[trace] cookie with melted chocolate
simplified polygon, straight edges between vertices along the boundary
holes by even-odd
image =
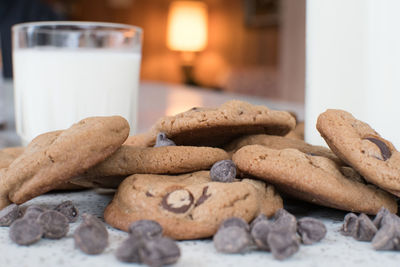
[[[175,176],[169,175],[151,175],[139,174],[133,175],[124,180],[120,186],[113,200],[106,209],[104,215],[106,222],[117,228],[128,231],[130,223],[143,219],[156,221],[162,226],[165,235],[175,239],[195,239],[209,237],[216,233],[221,222],[227,218],[235,216],[244,219],[247,223],[261,213],[271,217],[277,209],[282,208],[282,200],[273,187],[261,181],[247,179],[239,180],[229,183],[215,182],[211,180],[208,170]]]
[[[400,197],[400,154],[396,149],[391,142],[383,138],[373,129],[366,123],[356,119],[348,112],[341,110],[336,110],[330,109],[321,114],[317,121],[317,128],[331,149],[336,155],[355,169],[369,182]]]

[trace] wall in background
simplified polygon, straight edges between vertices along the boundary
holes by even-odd
[[[249,27],[245,25],[243,0],[206,0],[209,12],[209,25],[208,44],[206,49],[198,54],[195,64],[195,76],[202,86],[211,87],[217,87],[223,85],[227,76],[232,73],[255,69],[270,72],[275,75],[278,67],[279,49],[279,29],[277,25],[262,27]],[[180,69],[180,58],[178,53],[169,50],[166,46],[166,27],[168,8],[171,0],[64,0],[64,4],[68,2],[69,12],[74,20],[86,20],[116,22],[132,24],[142,27],[144,31],[143,56],[141,75],[141,79],[169,82],[179,82],[183,80]],[[49,2],[58,2],[53,0]]]

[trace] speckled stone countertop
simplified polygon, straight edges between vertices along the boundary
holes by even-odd
[[[359,242],[350,237],[342,236],[339,232],[345,212],[301,203],[292,203],[285,207],[299,218],[306,216],[312,216],[323,220],[328,229],[327,236],[319,243],[309,246],[302,245],[297,253],[290,258],[283,261],[276,261],[269,252],[253,251],[248,253],[236,255],[228,255],[217,253],[213,246],[212,240],[183,241],[179,242],[182,255],[176,266],[261,266],[371,266],[399,266],[400,252],[382,252],[374,251],[369,242]],[[84,254],[74,247],[73,232],[80,223],[81,219],[71,224],[68,236],[60,240],[53,240],[43,239],[33,245],[25,247],[16,245],[8,238],[9,227],[0,227],[0,266],[15,267],[86,266],[98,267],[119,266],[145,266],[118,262],[114,255],[117,248],[128,234],[108,226],[109,236],[109,245],[102,254],[93,256]],[[112,194],[99,193],[92,191],[85,191],[62,193],[51,193],[36,198],[24,204],[24,206],[35,204],[51,208],[66,200],[72,200],[81,213],[91,213],[102,219],[103,210],[112,198]]]

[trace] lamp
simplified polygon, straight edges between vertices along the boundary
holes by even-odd
[[[197,85],[193,77],[193,65],[195,57],[195,53],[204,49],[207,43],[207,7],[205,3],[198,1],[175,1],[170,4],[168,17],[167,32],[167,47],[172,50],[181,52],[182,64],[182,68],[185,79],[185,83],[191,85]]]

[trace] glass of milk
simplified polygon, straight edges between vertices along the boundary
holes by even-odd
[[[45,132],[68,128],[74,123],[84,118],[92,116],[100,116],[121,115],[129,121],[131,126],[131,132],[135,131],[137,118],[137,104],[141,54],[142,30],[138,27],[121,24],[93,22],[35,22],[18,24],[12,27],[13,39],[13,59],[16,129],[25,145],[38,135]]]

